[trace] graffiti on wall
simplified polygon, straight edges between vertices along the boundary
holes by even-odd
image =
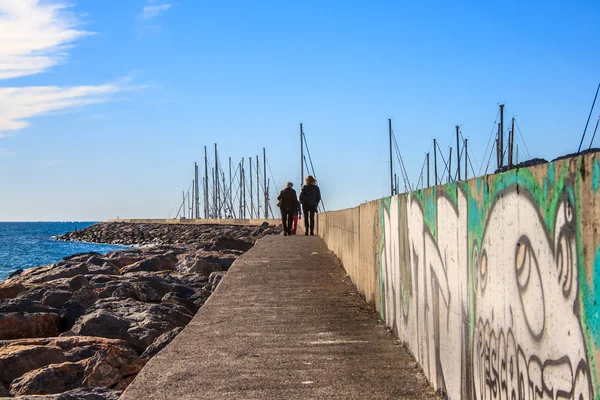
[[[579,229],[576,174],[565,164],[558,175],[551,164],[545,177],[539,178],[526,171],[491,177],[491,184],[484,178],[473,181],[381,200],[380,290],[382,318],[410,348],[434,387],[453,399],[583,399],[594,398],[595,383],[588,342],[581,319],[580,287],[584,282]]]

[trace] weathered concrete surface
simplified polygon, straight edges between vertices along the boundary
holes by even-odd
[[[193,320],[174,341],[150,361],[120,398],[127,400],[174,399],[379,399],[435,399],[434,395],[415,361],[378,319],[372,308],[364,302],[320,238],[303,236],[289,237],[278,236],[260,239],[255,246],[235,262],[220,285]]]

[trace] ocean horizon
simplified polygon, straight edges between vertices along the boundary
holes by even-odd
[[[97,252],[103,254],[110,251],[126,248],[126,246],[80,242],[70,242],[56,241],[53,237],[75,230],[80,230],[99,222],[93,221],[40,221],[38,222],[0,222],[0,281],[5,280],[9,274],[17,270],[55,263],[67,256],[74,254],[89,252]]]

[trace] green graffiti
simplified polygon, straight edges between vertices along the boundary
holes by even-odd
[[[600,166],[597,158],[594,158],[592,170],[592,187],[594,192],[597,193],[599,188],[600,172]]]

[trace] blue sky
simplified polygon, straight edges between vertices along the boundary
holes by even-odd
[[[387,119],[392,118],[394,129],[413,186],[418,179],[426,152],[432,150],[432,138],[437,138],[444,152],[455,146],[454,127],[458,123],[469,143],[475,169],[479,169],[500,103],[506,103],[506,119],[516,116],[525,144],[520,143],[520,155],[550,159],[576,151],[600,76],[599,38],[600,3],[596,1],[412,1],[293,1],[91,0],[68,1],[0,0],[0,220],[101,220],[110,218],[165,217],[176,212],[182,189],[188,188],[194,161],[202,162],[204,145],[218,143],[222,162],[257,156],[265,146],[277,190],[288,180],[300,183],[298,123],[303,123],[327,209],[346,208],[389,194]],[[592,114],[592,129],[600,111],[600,105]]]

